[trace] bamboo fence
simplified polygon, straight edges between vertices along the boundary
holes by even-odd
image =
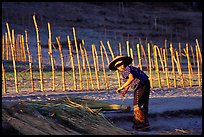
[[[107,72],[107,68],[110,61],[109,59],[121,55],[133,57],[133,61],[132,65],[138,67],[146,73],[149,77],[151,88],[157,87],[161,88],[163,87],[172,88],[183,87],[202,86],[202,56],[199,44],[198,39],[195,40],[195,46],[185,43],[183,50],[180,41],[178,44],[178,51],[170,40],[169,44],[165,38],[164,48],[152,43],[146,43],[147,51],[141,43],[131,43],[131,48],[128,40],[124,46],[120,41],[116,47],[120,49],[118,54],[113,52],[114,46],[111,46],[110,41],[107,41],[107,45],[104,45],[102,40],[99,41],[99,48],[94,44],[91,45],[91,53],[88,53],[83,40],[82,43],[78,44],[75,28],[72,28],[74,44],[71,43],[71,38],[67,34],[67,44],[65,45],[61,44],[60,37],[56,37],[59,53],[59,59],[61,59],[61,80],[56,77],[55,70],[56,72],[53,50],[54,44],[52,44],[50,23],[48,23],[48,54],[50,58],[50,65],[52,78],[52,82],[50,82],[50,87],[52,86],[52,91],[56,91],[56,83],[62,84],[62,91],[67,91],[66,85],[70,85],[68,90],[104,90],[115,89],[122,85],[120,73],[116,69],[116,77],[112,71]],[[3,58],[2,66],[3,94],[11,93],[13,89],[12,87],[15,87],[15,92],[19,94],[19,89],[18,85],[21,83],[18,79],[18,77],[21,72],[17,71],[18,67],[17,62],[23,62],[28,63],[29,79],[23,78],[30,82],[32,92],[39,90],[42,91],[50,89],[44,86],[44,80],[49,79],[43,75],[47,72],[43,72],[42,51],[40,41],[39,31],[35,17],[33,16],[36,31],[37,41],[37,52],[39,73],[36,74],[33,67],[34,64],[32,55],[29,47],[28,32],[25,30],[25,41],[23,35],[19,34],[15,37],[13,28],[10,34],[9,23],[5,23],[8,31],[2,36],[2,60]],[[10,84],[12,78],[8,76],[6,61],[8,61],[11,60],[12,62],[14,85]],[[68,58],[72,72],[70,81],[65,74],[65,59]],[[40,76],[40,89],[34,86],[35,82],[34,78],[34,74]],[[68,50],[69,56],[63,56],[63,50]],[[21,86],[22,92],[24,87]],[[134,61],[137,60],[138,64]],[[118,84],[112,84],[116,82]],[[94,71],[91,69],[94,68]],[[78,72],[75,70],[78,69]],[[56,55],[55,59],[57,59]]]

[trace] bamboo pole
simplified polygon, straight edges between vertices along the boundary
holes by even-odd
[[[26,30],[25,33],[25,42],[27,50],[28,58],[29,62],[30,76],[31,83],[32,87],[32,92],[34,92],[34,84],[33,77],[32,64],[32,57],[30,53],[30,51],[28,45],[28,35]]]
[[[24,37],[25,36],[21,35],[22,48],[23,54],[23,61],[26,61],[26,54],[24,42]]]
[[[194,51],[192,45],[190,45],[191,52],[193,59],[194,69],[196,67],[195,58]]]
[[[86,60],[88,67],[90,77],[91,81],[92,88],[94,91],[94,86],[93,81],[92,74],[89,61],[88,55],[85,47],[84,48],[84,52],[86,59]]]
[[[106,54],[106,58],[108,65],[110,63],[107,52],[105,46],[104,46],[102,41],[100,41],[100,43],[104,50],[105,56]]]
[[[146,64],[147,72],[149,70],[148,65],[148,61],[147,60],[145,51],[143,45],[141,45],[141,49],[146,62]]]
[[[122,46],[120,42],[119,43],[119,51],[121,57],[122,55]]]
[[[8,39],[8,35],[9,34],[5,33],[5,39],[6,51],[6,60],[8,60],[9,52],[9,46]]]
[[[158,80],[158,85],[160,89],[161,87],[161,82],[159,69],[157,56],[157,52],[156,45],[154,45],[154,57],[156,70],[158,77],[157,76]]]
[[[4,66],[2,61],[2,72],[3,86],[3,94],[6,94],[7,89],[6,88],[6,78]]]
[[[64,65],[64,58],[62,50],[62,46],[60,42],[60,37],[56,37],[56,40],[58,44],[59,48],[59,49],[61,60],[62,74],[62,83],[63,91],[66,91],[65,78]]]
[[[198,49],[198,45],[194,46],[196,47],[196,54],[197,64],[198,72],[197,73],[198,77],[198,81],[199,87],[201,87],[201,83],[200,72],[200,67],[199,58]]]
[[[135,66],[134,59],[133,49],[131,47],[130,49],[130,55],[133,61],[133,66]]]
[[[15,83],[16,93],[19,93],[18,84],[18,79],[17,75],[16,64],[14,56],[14,47],[13,49],[14,45],[12,42],[10,31],[8,23],[6,23],[7,28],[8,32],[9,42],[10,40],[11,46],[12,57],[13,63],[14,73]]]
[[[198,54],[199,52],[198,56],[199,54],[200,66],[202,66],[202,54],[201,53],[199,43],[197,38],[196,40],[196,44],[198,47],[197,46],[198,50]]]
[[[153,88],[152,76],[152,72],[151,69],[152,71],[151,63],[151,59],[150,48],[150,44],[148,42],[148,52],[149,66],[149,75],[150,83],[150,87]]]
[[[80,48],[82,59],[83,68],[85,73],[86,83],[87,90],[89,90],[89,82],[87,74],[86,67],[85,59],[84,52],[82,48],[82,46],[80,43]],[[81,43],[84,45],[84,42]]]
[[[42,60],[41,46],[40,42],[39,31],[36,20],[35,15],[33,15],[33,19],[36,31],[37,40],[38,52],[38,61],[39,65],[40,79],[40,85],[41,91],[44,91],[44,84],[43,75]]]
[[[14,58],[16,61],[15,52],[16,52],[15,47],[15,36],[14,29],[12,29],[12,36],[11,37],[13,45],[14,54]],[[9,56],[11,61],[12,57],[12,56]]]
[[[95,46],[96,45],[92,44],[92,52],[94,64],[95,72],[96,77],[97,85],[98,90],[100,90],[100,86],[98,74],[97,64],[96,59],[96,51]]]
[[[51,34],[52,36],[51,30],[50,23],[48,23],[48,42],[49,52],[48,53],[50,57],[50,61],[52,65],[52,91],[56,90],[55,89],[55,71],[54,60],[52,52],[52,41],[51,37],[52,39]]]
[[[173,57],[174,59],[174,53],[172,45],[172,41],[170,44],[170,47],[171,56],[172,64],[172,73],[174,77],[174,87],[176,88],[177,87],[176,74],[175,73],[174,62]]]
[[[103,69],[104,77],[105,85],[106,89],[105,87],[106,91],[108,88],[108,83],[107,78],[105,65],[104,61],[104,57],[103,53],[104,55],[103,51],[102,46],[100,46],[101,56],[102,65]]]
[[[81,67],[80,63],[81,65],[78,51],[78,48],[76,36],[75,28],[73,26],[73,33],[75,44],[76,51],[77,55],[78,67],[79,74],[80,82],[80,88],[82,91],[82,77],[81,71]]]
[[[160,51],[158,47],[159,46],[156,46],[160,60],[162,67],[163,72],[165,72],[163,61]]]
[[[77,90],[77,84],[75,72],[75,68],[74,63],[73,54],[72,50],[71,43],[69,36],[67,36],[68,42],[69,52],[72,66],[72,71],[73,77],[74,81],[73,79],[74,85],[74,90]]]
[[[186,43],[186,56],[188,61],[188,65],[189,79],[189,84],[191,88],[192,86],[192,81],[191,68],[191,64],[189,54],[188,47],[188,43]]]
[[[20,61],[19,57],[20,58],[19,52],[18,54],[19,50],[19,35],[18,35],[15,41],[15,50],[16,48],[15,55],[15,59],[16,61]]]
[[[5,56],[4,52],[5,44],[4,39],[4,35],[2,35],[2,60],[4,60],[4,56]]]
[[[113,60],[114,58],[114,53],[113,52],[109,41],[107,41],[107,44],[112,57]],[[117,69],[116,72],[118,80],[118,86],[121,87],[121,84],[120,75]]]
[[[170,84],[168,72],[168,67],[166,55],[166,53],[165,55],[166,51],[167,50],[163,49],[164,60],[165,70],[166,77],[167,87],[170,88]]]
[[[127,49],[127,55],[130,56],[130,50],[129,41],[127,39],[126,43]]]
[[[177,69],[179,74],[181,78],[181,82],[183,89],[184,87],[184,80],[181,68],[180,62],[179,55],[178,51],[176,51],[177,65]]]
[[[140,70],[142,70],[142,61],[140,53],[140,46],[141,45],[137,44],[138,57],[138,58]]]

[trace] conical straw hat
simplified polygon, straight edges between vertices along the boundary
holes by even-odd
[[[108,65],[110,70],[117,70],[117,68],[115,66],[116,63],[120,61],[121,61],[126,65],[128,65],[132,63],[132,58],[127,56],[118,56],[114,58],[109,64],[110,65]]]

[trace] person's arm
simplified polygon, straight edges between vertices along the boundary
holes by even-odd
[[[131,73],[128,75],[128,80],[120,87],[115,91],[117,92],[127,87],[129,87],[129,86],[134,80],[135,79]]]

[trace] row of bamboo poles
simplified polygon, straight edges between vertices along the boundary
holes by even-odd
[[[188,42],[183,50],[185,54],[183,54],[180,43],[179,44],[178,52],[173,46],[170,42],[170,48],[171,66],[168,66],[169,55],[167,47],[166,40],[165,43],[164,48],[159,48],[156,44],[148,43],[147,46],[147,55],[144,47],[142,44],[136,44],[137,52],[138,66],[135,61],[136,56],[133,49],[130,46],[129,41],[126,41],[126,55],[132,57],[133,61],[132,65],[140,67],[141,71],[145,67],[150,80],[151,88],[155,87],[153,83],[154,79],[153,76],[153,72],[156,72],[158,85],[157,87],[162,88],[161,79],[161,73],[165,74],[166,78],[166,84],[169,89],[171,85],[169,74],[173,74],[173,87],[178,87],[177,81],[178,81],[176,72],[175,68],[177,68],[179,79],[181,79],[181,87],[185,87],[184,83],[185,79],[182,69],[181,60],[182,62],[182,56],[185,56],[187,60],[189,85],[191,87],[193,86],[192,75],[196,73],[193,71],[190,56]],[[102,89],[100,85],[105,85],[105,89],[110,89],[110,85],[111,81],[108,80],[106,67],[110,62],[108,54],[105,46],[101,40],[100,43],[100,48],[98,53],[95,43],[91,45],[92,56],[88,55],[84,42],[84,39],[78,46],[75,28],[73,27],[74,46],[71,45],[70,35],[67,36],[67,47],[69,50],[70,59],[72,70],[72,74],[74,90],[84,90],[83,86],[83,76],[85,75],[86,86],[86,90],[98,90]],[[8,31],[2,37],[2,60],[12,60],[13,64],[15,84],[15,89],[16,93],[19,93],[18,82],[18,77],[16,65],[16,61],[27,61],[26,54],[26,49],[28,58],[30,74],[31,90],[35,91],[32,63],[32,57],[29,49],[28,42],[28,33],[29,32],[25,31],[25,41],[24,39],[24,35],[18,35],[16,39],[14,36],[14,30],[12,29],[11,34],[8,23],[5,23]],[[38,59],[38,64],[40,80],[40,92],[45,90],[44,84],[42,55],[42,51],[41,47],[39,31],[36,20],[35,15],[33,17],[37,37]],[[53,46],[51,36],[52,38],[50,23],[48,23],[48,54],[50,58],[51,65],[52,71],[52,91],[56,91],[56,85],[55,62],[52,50]],[[191,46],[192,56],[194,61],[194,65],[197,64],[197,76],[198,86],[201,86],[201,75],[202,57],[199,44],[196,38],[195,51],[196,55],[193,54],[193,47]],[[66,87],[65,64],[62,46],[60,42],[60,37],[55,37],[59,48],[61,63],[61,80],[62,90],[65,91],[69,89]],[[8,93],[7,88],[6,71],[2,62],[2,64],[3,93]],[[107,41],[107,45],[111,56],[111,60],[116,56],[114,53],[109,40]],[[99,75],[100,70],[98,65],[101,65],[102,69],[104,82],[100,83],[101,79]],[[118,85],[114,87],[121,86],[120,74],[117,70],[116,74]],[[122,46],[119,42],[119,55],[123,55],[122,50]],[[93,61],[94,72],[92,72],[90,60],[92,57]],[[73,50],[77,51],[76,52],[77,63],[75,61]],[[76,70],[75,64],[77,64],[78,72]],[[99,56],[101,57],[101,64],[99,62],[100,59]],[[162,72],[160,72],[160,67],[161,65]],[[95,81],[94,79],[93,73],[95,74]],[[79,75],[79,80],[78,78],[76,72]],[[171,68],[171,72],[169,72],[169,68]],[[143,65],[145,60],[146,64]],[[151,54],[151,48],[153,54]],[[104,63],[107,62],[107,65]],[[97,85],[97,88],[94,87]],[[159,63],[158,58],[160,61]]]

